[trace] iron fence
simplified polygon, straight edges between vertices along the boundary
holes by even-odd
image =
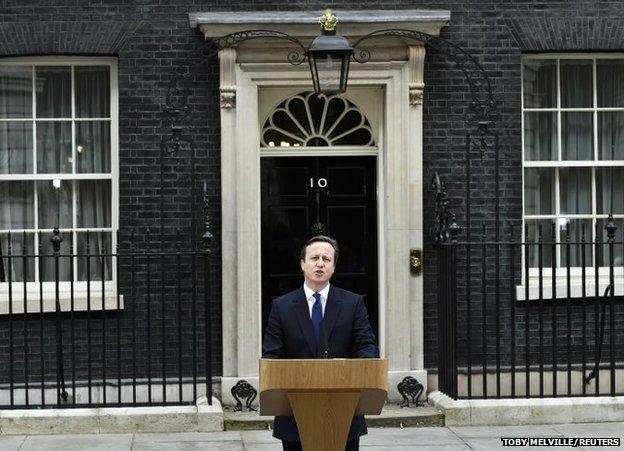
[[[0,409],[102,406],[134,406],[195,404],[199,397],[206,395],[208,404],[212,399],[212,372],[210,290],[210,234],[205,233],[203,246],[188,246],[178,230],[173,239],[156,241],[148,229],[142,232],[138,244],[134,232],[121,243],[118,235],[107,239],[92,239],[88,231],[82,246],[76,239],[76,233],[55,230],[51,233],[8,233],[0,237],[0,387]],[[31,238],[37,244],[33,247],[27,244]]]
[[[557,233],[555,222],[548,229],[536,226],[533,231],[526,225],[522,239],[515,239],[513,229],[503,240],[486,242],[484,229],[482,241],[462,242],[458,240],[459,227],[448,227],[449,237],[437,243],[438,285],[438,389],[455,399],[578,396],[615,396],[624,393],[624,241],[613,217],[598,222],[595,230],[569,226]]]

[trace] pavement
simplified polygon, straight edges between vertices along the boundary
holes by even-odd
[[[404,451],[411,450],[428,451],[487,450],[510,449],[502,445],[501,437],[544,439],[541,446],[517,446],[511,449],[596,450],[624,449],[624,423],[593,423],[589,424],[572,424],[490,427],[426,427],[404,428],[369,428],[369,434],[361,438],[360,447],[362,451]],[[123,451],[127,450],[148,451],[185,451],[189,450],[216,451],[278,451],[282,449],[280,442],[273,438],[269,430],[257,431],[229,431],[209,433],[164,433],[53,435],[0,436],[0,451]],[[547,446],[546,438],[555,439],[578,438],[585,439],[608,438],[620,438],[620,447],[606,446]]]

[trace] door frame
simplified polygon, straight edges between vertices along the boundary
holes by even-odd
[[[427,388],[427,375],[423,367],[423,313],[422,276],[411,276],[409,266],[410,248],[422,249],[422,76],[425,52],[422,46],[407,47],[407,60],[370,62],[365,65],[353,65],[349,81],[351,87],[381,87],[383,91],[383,117],[377,169],[378,197],[379,317],[380,347],[381,355],[389,359],[389,400],[402,399],[396,386],[406,375],[414,377]],[[274,62],[246,62],[249,57],[237,55],[239,48],[220,51],[222,107],[221,112],[222,242],[222,263],[223,375],[221,382],[222,402],[230,404],[235,402],[229,391],[242,378],[258,388],[258,359],[261,354],[261,255],[260,162],[259,139],[260,132],[259,95],[260,90],[286,86],[296,91],[309,90],[309,73],[306,67]]]

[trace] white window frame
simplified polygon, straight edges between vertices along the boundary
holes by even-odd
[[[77,180],[111,180],[111,228],[88,228],[89,232],[111,232],[111,254],[117,247],[117,235],[119,216],[119,119],[118,65],[115,57],[90,57],[48,56],[46,57],[20,57],[1,59],[0,66],[33,66],[33,86],[36,81],[34,75],[34,66],[71,66],[72,100],[71,117],[62,119],[74,124],[83,120],[109,120],[111,137],[111,173],[90,173],[36,174],[37,149],[36,127],[33,127],[33,174],[0,174],[0,181],[16,181],[23,180],[32,181],[61,179],[73,183]],[[74,97],[75,93],[74,66],[108,66],[110,70],[110,118],[76,118]],[[90,281],[90,307],[87,301],[87,281],[73,281],[73,307],[75,311],[94,310],[110,310],[123,308],[123,296],[117,296],[117,260],[111,256],[112,280]],[[26,283],[27,313],[52,312],[56,310],[56,282],[46,282],[32,281]],[[15,314],[24,314],[24,281],[12,282],[11,293],[11,311]],[[59,281],[59,298],[61,310],[70,311],[72,302],[72,281]],[[52,229],[38,229],[37,200],[35,193],[34,204],[34,229],[11,229],[11,234],[33,233],[42,232],[42,239],[52,236]],[[9,314],[9,282],[1,282],[0,287],[0,315]],[[36,100],[33,94],[32,115],[28,118],[2,118],[0,121],[39,121],[58,120],[58,118],[36,119]],[[60,229],[61,236],[71,232],[76,245],[76,229]],[[76,194],[73,189],[73,225],[75,225]],[[61,255],[69,253],[69,248],[61,247]],[[75,140],[75,126],[72,126],[72,141]],[[75,161],[75,146],[72,144],[72,157]],[[37,258],[34,265],[36,278],[38,264]],[[74,258],[74,274],[77,275],[76,267],[77,263]],[[35,253],[39,239],[35,237]],[[40,291],[44,294],[41,298]]]
[[[522,154],[522,203],[523,223],[522,232],[523,242],[527,239],[524,226],[527,220],[557,220],[561,218],[578,219],[588,219],[593,222],[586,238],[588,242],[594,242],[596,220],[607,219],[607,214],[596,214],[596,179],[595,168],[604,167],[624,167],[624,160],[598,160],[598,112],[607,111],[624,111],[624,107],[597,107],[597,98],[596,60],[615,59],[624,61],[624,53],[548,53],[523,55],[521,65],[521,132]],[[557,112],[557,161],[525,161],[525,112]],[[593,160],[579,161],[562,161],[561,112],[591,112],[593,116]],[[528,60],[549,60],[556,60],[556,92],[557,106],[550,108],[524,108],[524,63]],[[564,215],[560,213],[559,179],[559,168],[588,167],[592,168],[592,214]],[[561,92],[560,61],[571,59],[582,59],[592,61],[592,100],[592,106],[587,108],[561,108]],[[525,168],[555,168],[555,214],[545,215],[525,215]],[[557,298],[567,298],[567,267],[560,267],[561,253],[559,248],[556,253],[556,266],[555,285]],[[582,297],[582,267],[570,267],[570,297]],[[528,275],[529,285],[529,299],[539,299],[539,268],[530,266]],[[552,269],[550,265],[542,268],[542,295],[544,299],[552,298]],[[593,264],[585,268],[586,296],[591,297],[595,296],[595,273]],[[525,268],[525,246],[522,248],[522,285],[516,286],[516,298],[523,301],[526,297],[525,284],[526,279]],[[624,295],[624,267],[615,267],[615,295]],[[598,278],[600,297],[604,292],[609,282],[609,267],[599,267]],[[560,226],[555,228],[555,242],[561,242],[566,239],[560,235]],[[614,214],[614,219],[624,219],[624,214]],[[591,246],[591,254],[595,253],[595,246]]]

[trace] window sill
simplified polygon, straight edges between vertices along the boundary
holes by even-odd
[[[27,292],[27,309],[25,313],[24,308],[24,300],[23,293],[13,293],[12,300],[9,307],[9,297],[6,291],[0,290],[0,315],[8,315],[10,309],[13,315],[17,315],[56,312],[56,305],[54,293],[44,291],[42,301],[38,292]],[[123,295],[119,295],[119,299],[114,291],[106,290],[103,301],[101,292],[91,291],[90,302],[89,306],[87,291],[74,291],[73,308],[73,312],[81,312],[89,310],[94,312],[101,311],[106,311],[123,310],[124,306],[124,302]],[[64,312],[68,312],[72,311],[72,301],[70,292],[61,292],[59,296],[60,311]]]
[[[582,279],[579,277],[570,277],[570,299],[578,299],[583,297],[583,290]],[[568,299],[567,277],[559,276],[556,280],[556,298],[563,300]],[[540,296],[539,281],[537,277],[529,277],[529,293],[528,300],[539,300]],[[542,299],[551,299],[553,292],[551,277],[544,277],[542,285]],[[588,298],[595,298],[596,292],[594,278],[587,278],[585,286],[585,296]],[[615,284],[615,296],[624,296],[624,278],[620,276],[614,278]],[[516,285],[516,301],[526,301],[526,285]],[[599,297],[603,296],[608,285],[608,278],[604,278],[604,281],[600,280],[598,286]]]

